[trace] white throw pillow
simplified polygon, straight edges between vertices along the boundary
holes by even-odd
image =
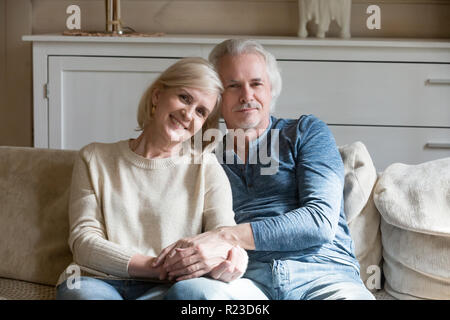
[[[381,237],[379,228],[380,222],[380,215],[373,202],[372,190],[377,179],[377,173],[369,153],[363,142],[356,142],[348,145],[340,146],[339,149],[344,164],[345,174],[344,197],[344,207],[350,232],[355,245],[355,253],[360,265],[360,274],[361,278],[371,292],[380,289],[381,272],[380,267],[382,255]]]
[[[446,158],[415,165],[409,165],[397,163],[390,166],[383,172],[374,189],[374,200],[377,207],[382,216],[381,227],[384,263],[383,268],[386,280],[386,291],[392,295],[399,298],[440,299],[450,299],[450,158]]]

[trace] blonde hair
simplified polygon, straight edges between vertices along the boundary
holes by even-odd
[[[221,101],[221,95],[223,88],[221,81],[213,66],[205,59],[198,57],[190,57],[184,58],[178,61],[165,70],[146,90],[140,100],[137,113],[138,131],[143,131],[152,118],[152,111],[153,107],[152,98],[153,91],[156,89],[179,88],[179,87],[192,88],[210,92],[217,94],[217,100],[213,110],[209,115],[201,129],[202,136],[205,131],[211,128],[219,128],[219,120],[220,114],[218,109]],[[212,142],[208,141],[202,145],[205,147]]]

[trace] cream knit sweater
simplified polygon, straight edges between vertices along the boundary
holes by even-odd
[[[128,264],[132,256],[137,253],[156,257],[162,249],[183,237],[192,236],[222,226],[235,225],[230,184],[226,175],[214,155],[206,152],[200,164],[193,164],[193,154],[187,153],[180,156],[162,159],[147,159],[136,154],[129,148],[128,139],[113,144],[97,143],[90,144],[82,148],[74,165],[69,212],[70,228],[69,245],[73,253],[75,263],[90,274],[108,277],[128,278]],[[67,278],[67,272],[63,272],[58,283]]]

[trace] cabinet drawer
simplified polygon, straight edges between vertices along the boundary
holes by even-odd
[[[337,126],[331,125],[329,126],[335,137],[337,145],[343,145],[358,141],[364,142],[374,162],[377,171],[383,171],[386,167],[395,162],[399,162],[407,164],[417,164],[428,161],[448,157],[450,157],[450,129],[411,128],[387,127],[353,126]]]
[[[112,142],[137,136],[139,134],[135,130],[137,126],[136,114],[140,98],[146,89],[165,69],[176,61],[175,59],[141,58],[85,57],[67,57],[51,56],[49,60],[49,122],[48,127],[49,133],[48,142],[49,148],[62,149],[79,149],[90,142]]]
[[[295,118],[302,114],[312,113],[328,123],[339,124],[374,125],[434,126],[445,127],[450,127],[450,64],[398,63],[310,61],[279,61],[282,71],[283,89],[277,104],[276,115],[280,117]]]

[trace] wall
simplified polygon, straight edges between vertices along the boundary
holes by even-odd
[[[154,32],[200,34],[234,34],[280,36],[295,36],[297,32],[298,14],[298,5],[296,0],[248,0],[244,1],[230,0],[178,0],[160,1],[138,0],[122,0],[122,18],[126,24],[141,32]],[[360,37],[393,37],[450,38],[450,1],[414,0],[394,0],[386,1],[352,0],[352,35]],[[33,1],[33,34],[61,32],[65,26],[65,10],[69,4],[78,4],[82,12],[82,28],[89,30],[103,30],[105,22],[104,15],[104,0],[83,1],[63,0],[39,0]],[[366,28],[366,10],[369,4],[376,4],[380,6],[382,14],[382,28],[378,31],[371,31]],[[336,25],[331,30],[330,36],[336,35]]]
[[[0,145],[32,146],[32,68],[31,47],[29,43],[25,43],[21,40],[21,36],[31,32],[31,2],[20,0],[0,0]]]
[[[0,145],[5,141],[3,137],[5,137],[7,133],[6,125],[5,123],[6,117],[4,103],[6,99],[6,17],[6,2],[1,0],[0,1],[0,116]]]
[[[81,24],[83,30],[105,30],[104,0],[0,0],[0,145],[33,146],[32,127],[32,71],[31,44],[21,41],[21,36],[28,34],[59,33],[65,30],[66,8],[72,3],[80,6],[82,19]],[[222,0],[168,0],[164,1],[148,0],[122,0],[122,18],[125,24],[140,32],[161,32],[175,34],[205,34],[295,36],[297,31],[298,13],[297,0],[256,0],[252,1]],[[352,37],[437,38],[450,39],[450,0],[393,0],[385,1],[353,0],[352,8],[351,29]],[[367,30],[366,25],[366,8],[371,4],[380,5],[382,22],[381,30]],[[328,36],[336,36],[338,28],[333,22]],[[309,28],[314,31],[314,25],[310,23]]]

